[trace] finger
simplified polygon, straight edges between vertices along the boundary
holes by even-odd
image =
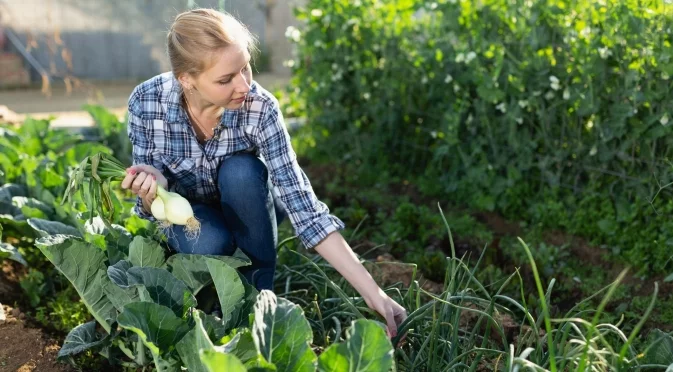
[[[138,174],[131,187],[133,192],[137,194],[139,194],[140,188],[147,177],[147,173],[143,172],[142,172]]]
[[[406,311],[402,306],[398,305],[397,304],[395,311],[395,319],[398,325],[399,325],[406,320],[408,315]]]
[[[144,172],[148,174],[157,175],[159,174],[158,170],[154,167],[150,165],[144,164],[140,164],[138,165],[133,166],[130,168],[134,170],[138,173]]]
[[[122,182],[121,187],[124,189],[129,189],[136,176],[136,171],[131,169],[127,169],[127,174]]]
[[[387,324],[388,327],[390,331],[390,336],[394,338],[397,334],[397,323],[396,325],[393,309],[391,305],[390,304],[386,304],[385,313],[385,317]]]
[[[140,187],[139,194],[141,197],[145,197],[147,194],[151,186],[154,181],[152,176],[151,175],[146,177],[144,182],[143,183]]]
[[[147,194],[147,197],[149,201],[154,201],[155,197],[156,199],[156,195],[158,184],[157,180],[156,182],[156,177],[152,177],[153,181]]]

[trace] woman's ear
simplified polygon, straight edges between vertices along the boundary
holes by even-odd
[[[182,74],[178,79],[180,82],[184,90],[187,91],[193,88],[193,84],[191,76],[190,76],[187,74]]]

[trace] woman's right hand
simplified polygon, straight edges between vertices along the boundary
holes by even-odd
[[[135,194],[141,197],[146,211],[149,211],[149,208],[156,197],[157,186],[162,186],[163,188],[167,188],[167,180],[159,170],[152,166],[144,164],[132,166],[126,169],[127,174],[121,184],[122,189],[129,189]]]

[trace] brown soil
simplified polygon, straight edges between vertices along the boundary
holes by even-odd
[[[42,329],[31,327],[27,322],[26,316],[18,309],[6,305],[14,305],[22,301],[22,292],[19,285],[19,277],[25,273],[25,268],[18,264],[5,260],[0,268],[0,301],[4,309],[5,319],[0,315],[0,371],[17,371],[22,372],[37,371],[42,372],[73,371],[73,369],[56,361],[57,355],[60,348],[60,341],[50,335]]]
[[[383,287],[390,286],[398,283],[402,283],[404,287],[409,287],[413,277],[413,266],[395,259],[392,255],[386,253],[377,257],[376,262],[364,262],[367,269],[371,272],[373,277],[378,284]],[[416,278],[423,289],[431,293],[440,294],[443,292],[443,284],[434,282],[430,280],[423,278],[421,274],[417,272]]]
[[[67,366],[56,361],[57,354],[60,349],[59,342],[46,334],[41,329],[28,327],[25,323],[25,315],[18,309],[13,309],[8,306],[4,306],[6,320],[0,320],[0,360],[0,371],[9,371],[28,372],[32,371],[47,372],[53,372],[74,371]]]

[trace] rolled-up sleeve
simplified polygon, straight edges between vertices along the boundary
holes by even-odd
[[[306,248],[310,249],[314,248],[332,232],[341,230],[345,227],[343,222],[331,214],[327,206],[317,198],[307,177],[298,164],[295,153],[292,147],[289,134],[284,124],[283,117],[277,102],[273,102],[268,108],[261,123],[256,137],[258,147],[266,163],[272,183],[279,192],[280,200],[284,203],[287,214],[299,238]]]
[[[144,164],[151,165],[163,173],[165,172],[164,166],[158,157],[154,155],[156,150],[152,139],[153,133],[153,129],[143,121],[141,101],[136,91],[134,91],[129,100],[128,121],[127,131],[132,147],[132,151],[133,165]],[[136,214],[140,217],[154,222],[156,220],[151,214],[144,211],[142,200],[138,195],[133,211]]]

